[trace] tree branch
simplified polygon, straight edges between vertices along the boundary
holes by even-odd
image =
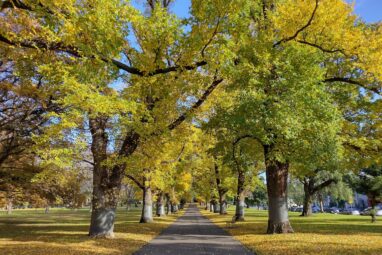
[[[0,42],[2,42],[14,46],[20,46],[26,48],[37,49],[41,49],[60,52],[64,52],[76,57],[84,57],[95,58],[95,56],[87,56],[82,54],[76,47],[64,45],[64,44],[60,42],[56,43],[48,43],[43,40],[39,39],[27,40],[16,42],[17,41],[12,41],[0,34]],[[118,68],[127,72],[135,75],[148,77],[177,71],[187,70],[187,71],[195,69],[202,66],[207,65],[207,62],[203,60],[190,65],[177,65],[164,68],[160,68],[155,70],[146,72],[134,67],[129,66],[115,59],[109,59],[104,57],[100,59],[106,63],[110,63]]]
[[[38,39],[20,41],[18,42],[12,41],[0,34],[0,42],[2,42],[8,44],[12,46],[20,46],[26,48],[37,49],[41,49],[54,51],[65,52],[72,55],[76,57],[83,57],[78,50],[74,47],[70,46],[66,46],[59,42],[60,43],[48,43],[42,40]]]
[[[206,49],[213,40],[213,39],[216,35],[217,34],[220,23],[220,17],[219,17],[215,28],[211,37],[204,46],[201,51],[201,54],[204,59],[204,53]]]
[[[3,10],[9,8],[15,8],[27,10],[31,10],[33,9],[29,6],[25,4],[18,0],[12,0],[8,1],[2,1],[2,3],[0,7],[0,10]]]
[[[144,185],[139,182],[136,178],[131,175],[127,174],[125,174],[125,178],[126,177],[134,182],[139,188],[143,189],[145,188]]]
[[[330,50],[326,49],[321,46],[314,43],[308,42],[304,40],[295,40],[298,42],[302,44],[308,45],[316,48],[322,51],[322,52],[329,53],[335,53],[339,52],[343,54],[344,55],[346,55],[342,49],[338,49]]]
[[[322,81],[326,83],[335,82],[341,82],[356,85],[365,89],[366,90],[370,91],[379,95],[382,95],[382,88],[380,89],[376,88],[372,88],[368,87],[364,84],[359,81],[350,78],[336,77],[330,77],[332,78],[327,78]]]
[[[186,71],[197,69],[195,68],[200,67],[205,65],[208,63],[205,61],[200,61],[190,65],[180,66],[182,65],[177,65],[165,68],[160,68],[152,71],[146,72],[133,67],[127,65],[117,60],[113,59],[111,61],[112,65],[113,64],[118,68],[127,72],[131,74],[135,74],[135,75],[147,77],[154,76],[160,74],[164,74],[180,70],[188,70]],[[105,58],[101,59],[105,62],[111,62]]]
[[[30,5],[26,4],[19,0],[5,0],[7,1],[3,1],[0,7],[0,11],[4,10],[5,9],[15,9],[13,8],[21,9],[29,11],[33,11],[35,9]],[[39,1],[36,2],[37,6],[45,9],[47,13],[52,14],[54,14],[54,12],[45,6]]]
[[[82,161],[89,164],[93,166],[95,165],[94,162],[89,161],[85,159],[82,160]]]
[[[222,81],[223,83],[223,79],[217,79],[215,78],[211,85],[207,88],[201,97],[200,97],[198,101],[193,104],[193,105],[189,110],[182,114],[174,121],[169,125],[168,124],[168,129],[171,130],[175,129],[178,126],[193,112],[201,106],[208,97],[217,87]]]
[[[187,111],[182,114],[175,120],[170,124],[166,128],[171,131],[181,124],[192,112],[199,108],[208,97],[214,90],[223,80],[224,79],[217,79],[219,80],[214,79],[213,83],[211,84],[203,94],[199,100]],[[122,156],[130,156],[135,150],[138,146],[140,141],[140,136],[137,132],[133,131],[129,131],[126,136],[119,151],[119,155]],[[162,132],[155,132],[157,133],[153,133],[153,135],[158,135]]]
[[[137,132],[133,131],[128,131],[120,149],[119,154],[119,156],[123,156],[127,157],[131,155],[135,150],[138,146],[140,140],[140,136]]]
[[[295,32],[295,34],[289,37],[283,39],[277,42],[272,46],[275,47],[283,43],[290,41],[294,39],[303,31],[308,27],[310,26],[313,20],[315,15],[318,8],[319,0],[316,0],[315,7],[309,20],[306,24]]]
[[[377,152],[377,153],[381,151],[382,151],[382,148],[379,147],[375,148],[376,147],[372,148],[363,148],[359,146],[353,144],[349,142],[344,142],[343,145],[346,146],[350,147],[351,148],[356,151],[360,152],[364,151],[373,152]]]
[[[336,183],[339,181],[335,179],[330,179],[328,180],[327,180],[319,185],[315,186],[313,190],[313,193],[315,193],[332,184],[332,183]]]
[[[184,151],[185,147],[185,145],[183,145],[181,150],[179,154],[176,159],[167,161],[162,161],[161,164],[169,164],[174,163],[180,160],[181,157]]]

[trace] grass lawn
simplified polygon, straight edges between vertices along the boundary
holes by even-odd
[[[298,213],[290,213],[290,221],[296,233],[283,235],[266,235],[267,221],[267,211],[258,211],[254,209],[246,209],[245,222],[238,222],[231,228],[227,228],[226,222],[231,220],[234,213],[234,208],[232,205],[228,210],[228,215],[223,216],[211,213],[202,209],[203,214],[210,218],[213,222],[229,231],[234,237],[259,255],[287,255],[291,254],[302,255],[343,255],[347,254],[356,255],[382,255],[382,217],[377,217],[378,222],[374,224],[370,223],[371,218],[367,216],[333,215],[334,214],[317,214],[307,218],[298,216]]]
[[[49,214],[45,214],[43,209],[37,209],[14,210],[12,215],[6,215],[5,211],[0,211],[0,254],[9,255],[15,254],[20,255],[62,255],[115,254],[131,254],[137,250],[158,234],[163,229],[173,222],[180,213],[162,218],[155,218],[155,223],[149,224],[142,224],[138,223],[140,215],[140,209],[136,208],[128,211],[122,209],[117,212],[115,228],[115,238],[111,240],[97,239],[91,239],[87,237],[90,217],[90,213],[88,209],[74,211],[67,209],[51,209]]]

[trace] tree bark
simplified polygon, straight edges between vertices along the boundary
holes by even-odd
[[[176,213],[178,210],[178,205],[176,203],[172,203],[171,206],[171,211],[172,213]]]
[[[303,210],[301,216],[311,216],[312,214],[312,195],[309,193],[305,193],[303,206]]]
[[[109,171],[103,163],[107,158],[107,147],[108,139],[106,131],[106,125],[107,119],[100,117],[98,118],[90,119],[89,122],[90,129],[92,136],[92,143],[91,148],[94,162],[93,173],[93,183],[92,206],[91,222],[89,232],[89,237],[103,237],[110,238],[114,237],[114,227],[115,215],[122,178],[120,169],[116,168],[111,171]]]
[[[375,223],[376,221],[376,212],[375,208],[376,204],[376,197],[373,195],[371,199],[371,206],[372,208],[370,212],[371,219],[371,223]]]
[[[219,205],[215,200],[213,210],[214,213],[219,213],[220,211]]]
[[[89,237],[102,237],[111,238],[115,236],[113,232],[114,228],[115,214],[117,206],[119,190],[119,186],[106,186],[102,184],[105,179],[101,177],[101,173],[105,171],[99,170],[98,167],[95,167],[93,173],[93,191],[92,208],[91,221],[89,233]]]
[[[227,202],[225,198],[226,197],[225,193],[221,195],[220,194],[219,201],[220,206],[219,210],[220,209],[219,213],[221,214],[219,215],[223,215],[227,214]]]
[[[323,198],[321,193],[319,193],[318,197],[320,205],[320,212],[323,213],[324,213],[324,211]]]
[[[171,202],[170,197],[168,193],[165,194],[166,200],[166,213],[167,215],[171,214]]]
[[[7,213],[8,215],[12,214],[13,204],[12,200],[8,200],[7,207]]]
[[[245,198],[244,190],[245,176],[243,171],[239,170],[238,173],[238,186],[236,200],[236,204],[235,221],[243,221],[245,220],[244,216]]]
[[[165,197],[163,193],[164,192],[160,192],[159,196],[158,197],[156,209],[156,214],[158,217],[162,217],[165,216]]]
[[[276,159],[271,155],[272,151],[272,146],[268,145],[264,145],[264,154],[265,158],[266,174],[268,197],[269,201],[268,220],[267,234],[282,233],[293,233],[293,230],[289,221],[288,215],[287,192],[287,183],[289,166],[288,162],[281,162]]]
[[[216,183],[218,191],[219,199],[219,206],[217,206],[217,202],[214,206],[219,208],[214,208],[214,212],[219,212],[219,214],[224,215],[222,214],[227,214],[226,210],[226,206],[225,195],[226,194],[228,190],[227,189],[223,187],[221,177],[220,179],[220,174],[218,165],[215,162],[214,168],[215,166],[215,175]]]
[[[144,179],[143,201],[142,212],[141,216],[140,223],[148,223],[153,222],[152,200],[152,193],[150,184],[148,183],[146,179]]]
[[[312,197],[314,194],[314,180],[311,178],[305,178],[303,183],[304,187],[304,195],[303,210],[301,216],[311,216],[312,214]]]
[[[336,182],[336,180],[334,179],[329,179],[324,181],[317,185],[316,186],[316,181],[315,177],[305,177],[303,181],[304,189],[304,196],[303,211],[301,215],[302,216],[311,216],[312,214],[312,204],[313,196],[324,188]],[[321,203],[321,209],[323,212],[323,207]],[[321,201],[322,203],[322,198]]]

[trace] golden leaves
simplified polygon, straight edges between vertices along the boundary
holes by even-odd
[[[258,254],[267,255],[290,255],[305,254],[312,255],[316,254],[331,255],[343,254],[350,255],[356,255],[360,254],[371,255],[379,255],[382,248],[382,238],[379,230],[382,225],[380,221],[375,224],[370,223],[370,217],[326,214],[316,214],[311,217],[299,217],[297,213],[291,213],[290,220],[293,228],[297,233],[284,235],[269,235],[265,234],[267,225],[267,211],[258,211],[254,209],[249,209],[245,211],[245,223],[237,222],[233,228],[226,230],[246,246]],[[226,222],[230,220],[235,209],[231,207],[228,215],[223,216],[214,214],[200,210],[206,215],[216,224],[224,228],[226,227]]]

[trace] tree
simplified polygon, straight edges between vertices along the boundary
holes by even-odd
[[[377,165],[373,165],[368,168],[362,169],[358,175],[351,176],[349,181],[356,191],[362,194],[366,194],[371,204],[372,210],[374,210],[377,203],[381,201],[382,197],[382,168]],[[371,213],[372,218],[372,222],[376,221],[375,213]]]
[[[229,172],[227,174],[227,171],[229,171],[216,156],[214,156],[213,159],[213,168],[215,175],[215,182],[218,196],[219,210],[219,214],[222,215],[227,214],[227,205],[226,196],[229,189],[230,176]]]
[[[381,73],[372,66],[370,61],[377,63],[382,49],[374,44],[379,41],[380,25],[368,26],[357,20],[346,3],[342,1],[318,1],[273,1],[253,2],[241,8],[243,15],[241,26],[236,26],[233,30],[241,35],[235,46],[238,50],[230,78],[231,88],[241,90],[235,94],[234,105],[226,108],[227,129],[235,130],[240,136],[250,135],[261,144],[264,153],[269,204],[269,216],[268,233],[286,233],[293,232],[288,219],[287,202],[287,180],[290,167],[298,158],[298,150],[301,144],[315,147],[312,134],[327,135],[323,130],[328,130],[332,135],[338,132],[340,116],[329,91],[336,86],[350,86],[355,90],[362,88],[379,94],[381,85]],[[370,47],[374,50],[369,52]]]
[[[121,194],[121,198],[122,202],[126,205],[126,210],[130,211],[131,206],[136,200],[135,201],[137,191],[135,185],[132,183],[128,181],[127,181],[122,185]]]
[[[342,154],[342,149],[340,137],[337,133],[332,132],[328,132],[324,134],[316,133],[311,134],[310,141],[319,141],[314,144],[314,146],[306,147],[302,146],[297,156],[296,160],[292,166],[292,170],[299,180],[303,185],[304,196],[302,216],[310,216],[312,213],[312,203],[315,196],[323,189],[329,186],[329,185],[337,183],[342,178],[343,172],[341,168]],[[340,126],[339,122],[336,124]]]
[[[35,139],[38,146],[50,149],[41,156],[45,160],[57,159],[57,165],[69,163],[67,159],[77,157],[78,151],[92,150],[93,162],[88,161],[93,167],[93,207],[89,236],[113,236],[114,218],[122,181],[129,168],[129,160],[145,146],[161,136],[167,136],[176,129],[190,123],[198,110],[202,110],[212,115],[227,111],[225,128],[235,132],[236,137],[248,135],[257,140],[263,151],[269,201],[269,220],[268,233],[292,232],[287,213],[287,180],[290,166],[297,158],[294,152],[303,143],[313,145],[311,133],[336,132],[336,107],[330,91],[337,86],[349,86],[356,90],[360,88],[380,94],[381,80],[381,25],[365,25],[352,14],[348,4],[341,0],[278,1],[218,0],[208,1],[192,0],[191,18],[183,20],[168,12],[168,7],[172,1],[146,1],[148,11],[141,13],[128,2],[116,0],[82,1],[45,1],[13,0],[0,2],[1,15],[0,42],[6,57],[15,62],[15,69],[37,86],[36,73],[41,76],[41,95],[47,102],[52,100],[61,108],[60,112],[52,110],[45,116],[48,122],[43,130],[44,134]],[[212,96],[222,95],[223,85],[229,85],[224,92],[233,97],[221,109],[207,108],[206,100]],[[25,62],[35,72],[25,72]],[[143,167],[136,171],[147,171]]]
[[[62,114],[50,115],[51,125],[47,126],[38,142],[40,146],[52,146],[54,138],[64,140],[73,133],[85,133],[83,141],[89,143],[93,156],[93,190],[91,226],[89,232],[89,236],[113,236],[113,226],[120,187],[127,166],[125,162],[145,140],[172,131],[192,115],[223,80],[219,75],[213,61],[207,66],[207,61],[214,58],[218,52],[212,47],[217,41],[209,22],[216,22],[197,18],[187,22],[192,28],[190,32],[185,32],[185,26],[173,15],[167,12],[167,8],[171,1],[148,1],[150,11],[148,15],[140,13],[125,2],[117,1],[100,1],[89,4],[82,4],[51,1],[40,3],[25,1],[6,1],[1,4],[2,21],[10,26],[1,27],[1,41],[6,49],[14,48],[8,56],[13,57],[17,51],[35,61],[37,71],[44,74],[44,84],[51,84],[49,96],[59,96],[58,104],[66,109]],[[135,84],[120,91],[115,91],[108,86],[120,76],[129,84]],[[132,27],[138,43],[135,48],[128,42],[127,27]],[[116,58],[122,55],[130,64],[126,64]],[[70,153],[57,148],[51,154],[60,152],[66,154]],[[85,138],[90,130],[91,142]],[[17,31],[12,30],[12,26],[17,26],[21,29]],[[49,64],[37,58],[49,59]],[[186,98],[196,99],[194,103]],[[117,164],[104,164],[113,161]],[[113,132],[118,135],[109,137]],[[202,11],[195,9],[195,14]],[[203,66],[203,70],[196,69]]]
[[[189,167],[192,171],[193,182],[192,183],[192,189],[195,194],[195,197],[200,197],[205,203],[205,209],[207,210],[212,206],[210,203],[214,195],[214,187],[216,187],[216,178],[211,155],[207,153],[212,147],[213,145],[210,140],[212,138],[206,134],[199,129],[195,133],[197,139],[195,140],[193,148],[194,148],[194,155],[191,156],[190,160],[193,164]]]
[[[259,183],[255,188],[253,192],[253,197],[254,203],[259,209],[260,207],[261,206],[266,206],[267,204],[267,197],[266,186],[263,178],[259,178],[260,182]]]
[[[333,184],[336,184],[341,176],[336,175],[336,173],[332,173],[323,171],[320,171],[319,169],[315,171],[317,174],[313,176],[309,176],[303,177],[303,178],[299,180],[302,182],[304,190],[304,194],[303,209],[301,216],[311,216],[312,214],[312,205],[314,196],[315,196],[320,193],[323,189]]]
[[[11,157],[7,159],[8,164],[6,163],[3,164],[0,169],[0,196],[4,201],[6,205],[8,214],[11,214],[13,209],[14,205],[20,204],[24,202],[29,200],[28,196],[32,194],[38,194],[34,188],[31,182],[34,177],[41,172],[41,168],[38,167],[35,163],[35,161],[31,155],[22,155],[18,154],[16,158]]]
[[[48,111],[58,110],[52,100],[39,97],[40,88],[42,85],[40,82],[42,77],[34,72],[33,67],[28,60],[23,59],[17,62],[7,58],[8,54],[4,48],[0,47],[0,54],[6,57],[0,60],[0,171],[1,179],[0,183],[1,191],[7,193],[3,196],[8,200],[8,208],[11,213],[12,203],[23,200],[27,200],[26,196],[21,194],[32,192],[32,187],[30,182],[34,175],[42,171],[37,165],[36,158],[32,150],[34,143],[32,139],[33,135],[38,135],[41,131],[40,127],[45,124],[44,114]],[[35,82],[34,84],[25,73],[31,73]],[[18,72],[17,65],[22,65],[23,69]]]
[[[234,167],[237,172],[237,183],[236,204],[235,221],[244,221],[244,216],[245,194],[247,193],[255,187],[262,184],[261,179],[258,179],[255,177],[258,172],[258,168],[260,165],[256,159],[260,155],[256,155],[258,151],[258,145],[255,140],[255,144],[251,143],[252,141],[247,142],[246,144],[240,143],[241,139],[249,138],[251,137],[243,136],[238,138],[233,142],[232,147],[232,159]],[[249,153],[251,152],[250,148],[256,148],[255,152]],[[239,151],[239,153],[236,152]]]
[[[158,194],[157,201],[161,212],[159,214],[163,216],[164,212],[164,200],[166,193],[171,194],[172,199],[176,201],[175,187],[181,184],[183,179],[178,177],[184,177],[183,173],[179,168],[183,160],[188,155],[189,145],[187,147],[188,139],[182,140],[186,133],[190,131],[186,128],[180,131],[174,131],[170,136],[161,136],[146,142],[140,146],[128,162],[130,169],[126,171],[126,177],[133,181],[142,191],[143,197],[143,205],[140,223],[147,223],[153,221],[152,212],[154,193]],[[187,191],[186,187],[180,190]]]

